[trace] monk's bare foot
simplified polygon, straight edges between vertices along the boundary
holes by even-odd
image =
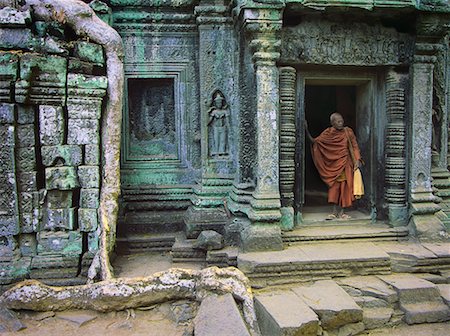
[[[326,218],[326,220],[333,220],[338,218],[337,214],[329,214]]]
[[[351,219],[351,216],[345,213],[342,213],[340,216],[340,218],[346,220]]]

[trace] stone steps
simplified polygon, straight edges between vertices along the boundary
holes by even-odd
[[[245,273],[254,287],[282,284],[337,277],[345,277],[357,275],[382,274],[387,274],[391,272],[389,255],[371,242],[363,243],[329,243],[307,244],[300,246],[290,246],[281,251],[259,252],[240,253],[237,260],[238,268]]]
[[[306,225],[291,231],[281,233],[283,241],[286,245],[302,242],[300,243],[327,241],[384,241],[395,241],[408,238],[408,229],[405,227],[389,227],[388,225],[364,223],[357,222],[350,224],[325,224],[321,226],[313,225]]]
[[[129,234],[125,237],[120,237],[116,239],[117,249],[120,253],[129,254],[133,253],[146,252],[167,252],[171,250],[176,240],[176,233],[157,234],[155,233],[142,233],[138,234]]]
[[[355,335],[364,331],[384,327],[393,327],[404,321],[410,324],[429,322],[443,322],[450,319],[449,308],[442,300],[438,287],[432,283],[410,274],[395,274],[382,276],[361,276],[339,279],[338,281],[328,280],[317,281],[312,284],[285,286],[275,289],[255,290],[255,310],[262,335],[316,335],[320,334],[335,335]],[[448,290],[448,286],[441,285],[443,290]]]

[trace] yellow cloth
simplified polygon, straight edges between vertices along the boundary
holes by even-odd
[[[353,189],[354,195],[356,199],[360,199],[364,194],[364,186],[361,172],[359,168],[357,168],[354,172]]]

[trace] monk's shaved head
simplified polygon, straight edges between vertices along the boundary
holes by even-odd
[[[336,112],[334,114],[333,112],[330,116],[330,123],[333,124],[333,122],[337,117],[341,117],[343,119],[342,115],[340,113]]]

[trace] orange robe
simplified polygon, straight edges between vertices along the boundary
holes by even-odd
[[[316,167],[322,179],[328,185],[328,202],[340,205],[342,208],[350,207],[355,199],[353,193],[353,177],[354,165],[349,148],[348,139],[349,137],[353,147],[355,160],[361,160],[360,151],[354,134],[351,128],[345,126],[345,129],[339,130],[333,127],[329,127],[322,132],[319,136],[315,138],[312,147],[312,156]]]

